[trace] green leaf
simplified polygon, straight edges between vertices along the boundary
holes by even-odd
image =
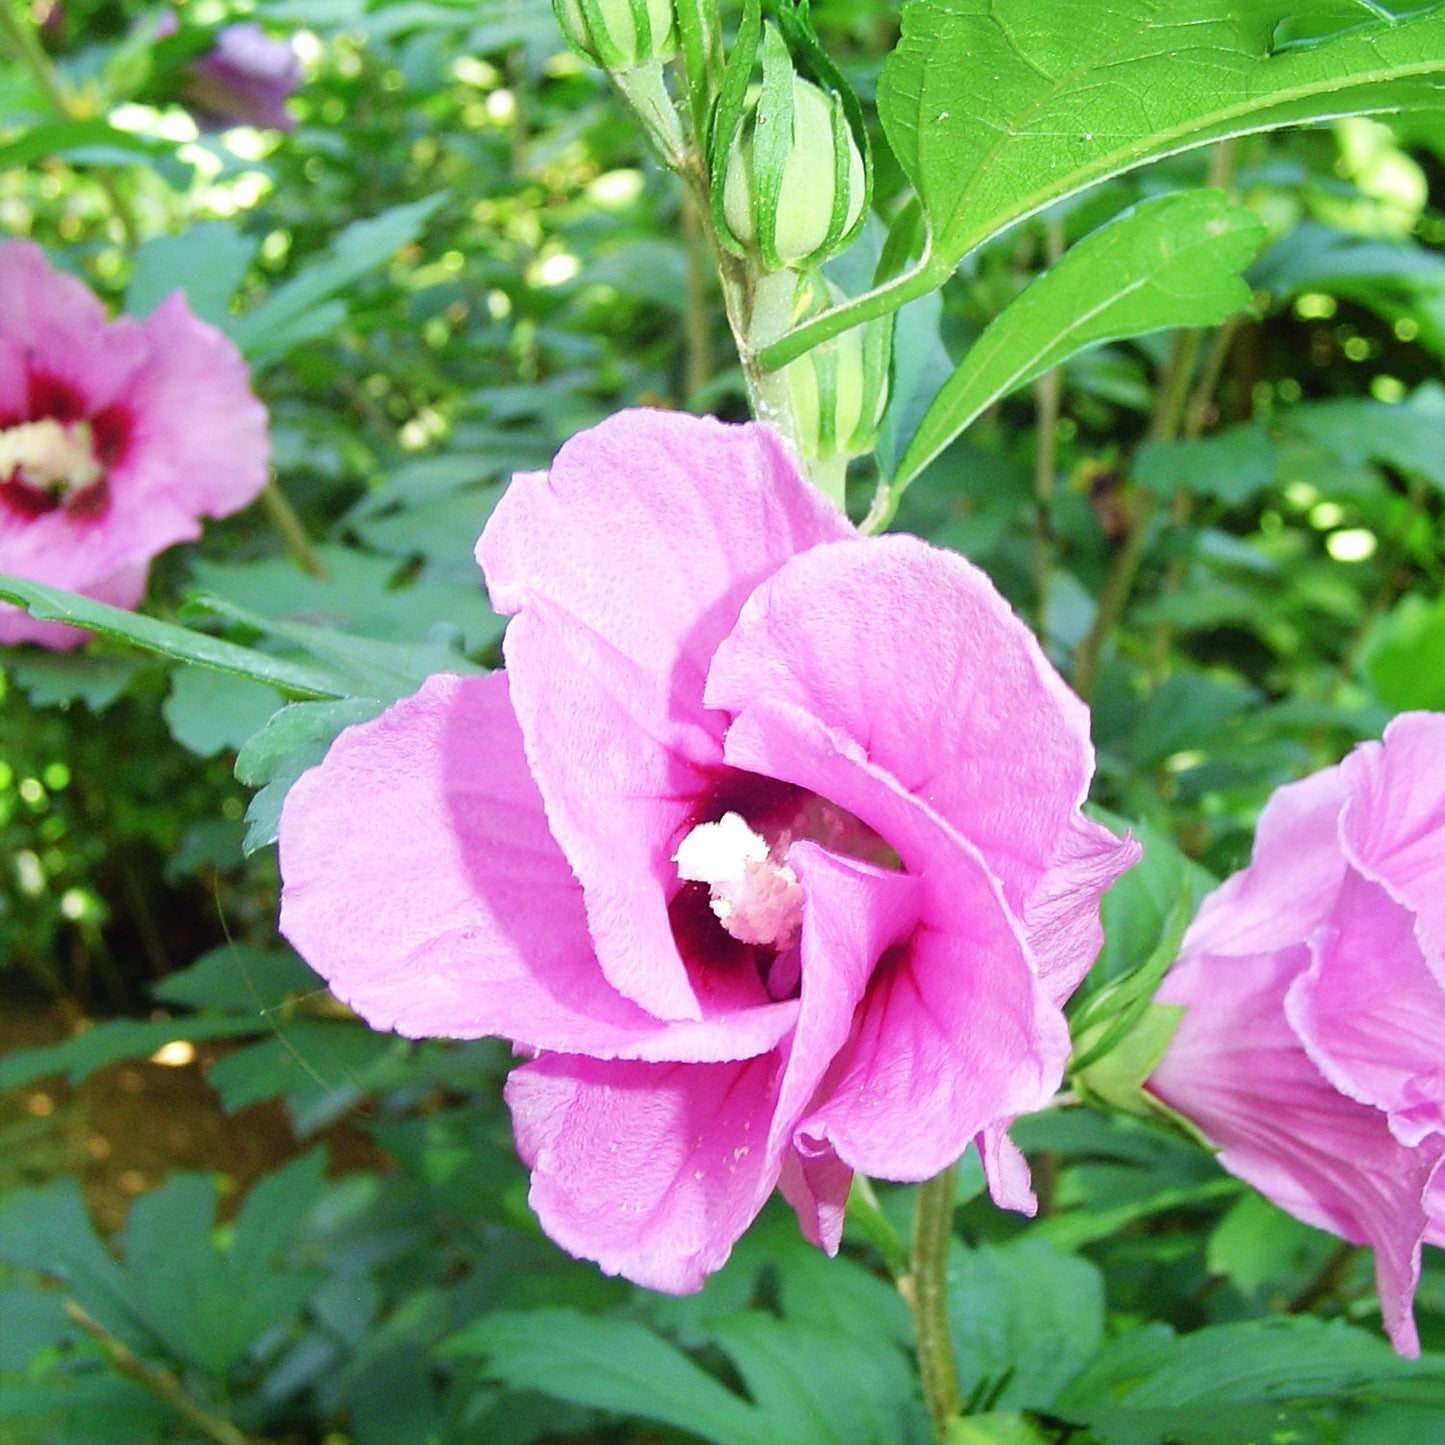
[[[1036,1237],[1024,1236],[1006,1245],[968,1249],[956,1240],[950,1247],[948,1309],[963,1396],[983,1396],[989,1407],[1045,1409],[1094,1355],[1104,1336],[1104,1293],[1102,1276],[1093,1264]]]
[[[0,1259],[22,1270],[37,1270],[60,1282],[71,1296],[113,1334],[135,1349],[150,1348],[154,1336],[132,1296],[123,1271],[95,1234],[77,1181],[65,1177],[40,1188],[23,1188],[7,1195],[0,1205]]]
[[[1437,3],[1399,22],[1376,20],[1304,47],[1278,48],[1275,28],[1301,8],[1290,0],[1047,0],[916,0],[904,9],[902,37],[879,77],[878,108],[888,140],[923,201],[933,229],[933,266],[945,275],[971,250],[1027,215],[1144,163],[1220,139],[1347,115],[1445,104],[1445,7]]]
[[[122,1060],[147,1057],[168,1042],[185,1039],[193,1042],[262,1032],[268,1025],[260,1018],[200,1016],[161,1020],[110,1019],[98,1023],[86,1031],[58,1043],[17,1050],[0,1061],[0,1091],[17,1088],[48,1075],[64,1072],[71,1084],[79,1083],[99,1070]]]
[[[26,130],[16,138],[0,146],[0,171],[24,167],[49,156],[64,156],[103,163],[133,164],[138,156],[171,156],[174,152],[174,145],[122,130],[101,119],[91,119],[50,123]]]
[[[69,707],[75,700],[83,701],[93,714],[102,712],[121,696],[130,682],[146,665],[146,661],[135,657],[110,655],[92,648],[71,653],[17,652],[5,659],[5,671],[37,706]]]
[[[326,254],[283,285],[230,329],[234,340],[252,365],[273,360],[301,341],[327,334],[346,313],[343,303],[322,304],[368,272],[382,265],[401,247],[416,239],[427,221],[447,197],[438,195],[394,207],[376,216],[349,224],[337,237]]]
[[[925,1439],[925,1428],[911,1429],[917,1409],[911,1373],[902,1352],[865,1339],[804,1326],[791,1319],[784,1321],[756,1309],[719,1321],[710,1333],[733,1359],[765,1425],[768,1439],[796,1445],[899,1445],[910,1438]]]
[[[1375,695],[1390,708],[1401,711],[1417,708],[1445,710],[1445,592],[1432,602],[1415,593],[1404,596],[1371,630],[1365,643],[1363,667]]]
[[[1232,206],[1224,193],[1200,189],[1147,200],[1084,238],[1008,305],[979,338],[930,404],[901,460],[894,483],[895,495],[994,401],[1039,376],[1085,346],[1168,327],[1213,325],[1249,305],[1250,291],[1240,276],[1265,236],[1264,225],[1252,213]]]
[[[291,999],[324,990],[324,984],[304,962],[286,948],[269,949],[239,940],[210,950],[189,967],[167,976],[151,988],[152,996],[164,1002],[198,1009],[208,1008],[257,1017],[277,1009]]]
[[[331,672],[293,663],[204,634],[111,606],[75,594],[7,574],[0,574],[0,600],[17,603],[38,619],[63,622],[121,641],[155,654],[271,684],[286,694],[307,698],[339,698],[348,696],[348,688]]]
[[[223,675],[194,668],[181,668],[172,673],[170,692],[162,706],[162,713],[173,738],[199,757],[212,757],[226,749],[237,750],[282,706],[282,699],[273,688],[248,678]]]
[[[136,252],[135,267],[126,294],[125,309],[134,316],[147,317],[172,291],[181,290],[193,314],[226,330],[235,321],[228,308],[260,243],[255,238],[244,236],[226,221],[208,221],[194,224],[178,235],[153,236]]]
[[[443,1344],[443,1353],[487,1356],[486,1373],[516,1390],[529,1390],[601,1410],[659,1421],[718,1445],[773,1445],[779,1438],[768,1429],[760,1412],[712,1378],[680,1351],[637,1323],[620,1319],[591,1317],[562,1308],[523,1313],[497,1313],[479,1320]]]
[[[1179,1337],[1160,1325],[1133,1330],[1108,1346],[1054,1404],[1052,1413],[1088,1426],[1112,1445],[1233,1445],[1253,1439],[1322,1438],[1309,1430],[1311,1408],[1322,1403],[1394,1399],[1445,1406],[1445,1358],[1403,1361],[1377,1337],[1301,1315],[1217,1326]]]
[[[1214,498],[1226,506],[1239,506],[1275,484],[1279,465],[1278,448],[1267,430],[1260,425],[1252,423],[1231,427],[1207,438],[1172,441],[1147,441],[1134,453],[1134,476],[1166,499],[1180,493]]]

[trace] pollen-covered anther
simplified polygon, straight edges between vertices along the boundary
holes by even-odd
[[[84,421],[66,424],[50,417],[0,429],[0,484],[18,481],[38,490],[62,497],[88,489],[104,478],[104,468],[95,454],[90,426]]]
[[[731,811],[715,822],[696,825],[683,839],[674,857],[680,879],[706,883],[710,889],[710,907],[726,931],[740,942],[783,950],[791,945],[802,922],[804,892],[795,872],[780,858],[775,857],[766,840],[750,828],[741,815]]]

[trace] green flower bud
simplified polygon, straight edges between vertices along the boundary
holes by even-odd
[[[867,176],[863,158],[846,119],[841,98],[796,75],[782,40],[771,30],[763,44],[763,83],[758,97],[746,109],[725,160],[721,201],[722,219],[733,240],[742,250],[756,252],[767,270],[815,265],[843,248],[861,222],[867,195]]]
[[[800,445],[812,457],[822,460],[859,456],[872,448],[889,398],[893,317],[889,315],[857,326],[823,343],[787,365],[783,371],[792,401]]]
[[[627,72],[650,60],[668,58],[676,49],[674,0],[553,0],[554,12],[566,40],[584,58],[612,72]]]

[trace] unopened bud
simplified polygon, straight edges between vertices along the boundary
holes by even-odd
[[[794,410],[799,445],[812,457],[822,460],[858,456],[872,449],[889,397],[893,317],[889,315],[857,326],[818,345],[783,368]]]
[[[745,250],[756,252],[768,270],[815,265],[846,246],[861,219],[868,191],[864,159],[847,121],[841,98],[792,73],[790,58],[780,40],[770,34],[763,47],[763,84],[759,96],[744,115],[724,163],[722,215],[733,240]],[[777,66],[787,65],[787,74],[779,78]]]
[[[627,72],[646,62],[669,57],[676,49],[674,0],[553,0],[554,12],[566,40],[580,55],[611,72]]]

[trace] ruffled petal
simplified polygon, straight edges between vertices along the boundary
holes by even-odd
[[[1399,715],[1386,729],[1383,744],[1367,743],[1356,749],[1340,767],[1351,797],[1342,817],[1341,835],[1347,855],[1356,868],[1382,885],[1416,916],[1418,943],[1439,984],[1445,988],[1445,714],[1417,712]]]
[[[1387,1333],[1401,1354],[1419,1353],[1411,1306],[1419,1274],[1421,1242],[1428,1224],[1424,1201],[1440,1153],[1405,1149],[1391,1133],[1383,1112],[1342,1095],[1316,1068],[1290,1026],[1284,1006],[1286,992],[1309,962],[1302,945],[1273,955],[1242,958],[1198,953],[1172,969],[1158,995],[1159,1002],[1187,1005],[1167,1053],[1147,1085],[1166,1103],[1191,1119],[1220,1150],[1221,1164],[1303,1221],[1375,1249],[1378,1289]]]
[[[569,1055],[546,1055],[513,1071],[506,1086],[519,1152],[533,1172],[529,1201],[547,1233],[568,1252],[596,1261],[604,1271],[665,1292],[682,1294],[700,1288],[706,1276],[720,1267],[768,1197],[777,1178],[777,1162],[769,1159],[765,1139],[783,1060],[776,1052],[742,1062],[703,1064],[605,1062]]]
[[[247,505],[259,495],[268,477],[269,447],[266,409],[250,390],[249,371],[234,343],[215,327],[196,318],[179,292],[169,295],[142,325],[150,351],[126,399],[135,421],[127,459],[115,469],[113,492],[131,488],[149,496],[162,489],[192,515],[225,516]]]
[[[766,1002],[760,981],[717,971],[694,980],[677,947],[667,909],[680,884],[673,855],[694,814],[697,800],[723,766],[718,721],[667,690],[654,673],[634,663],[570,615],[539,599],[511,623],[505,642],[512,696],[532,772],[544,798],[551,829],[583,887],[591,933],[603,972],[615,988],[660,1018],[685,1019]],[[716,992],[701,998],[704,985]]]
[[[1011,908],[1038,935],[1040,972],[1063,975],[1050,991],[1060,999],[1070,993],[1096,956],[1101,939],[1096,909],[1103,886],[1138,857],[1138,849],[1078,814],[1094,768],[1087,711],[1049,664],[1031,631],[1016,617],[985,575],[963,559],[905,535],[823,545],[792,559],[755,592],[719,649],[708,676],[707,703],[737,714],[758,697],[793,705],[858,744],[869,761],[927,804],[986,858]]]
[[[1347,866],[1339,844],[1339,817],[1348,793],[1339,768],[1334,766],[1276,790],[1259,817],[1250,866],[1234,874],[1205,898],[1183,941],[1184,953],[1207,952],[1226,955],[1247,955],[1300,944],[1326,921]]]
[[[549,472],[515,476],[483,532],[477,550],[496,610],[509,614],[525,610],[531,597],[547,598],[690,701],[700,701],[704,676],[713,652],[752,589],[792,555],[825,541],[855,535],[849,523],[800,476],[771,429],[758,425],[736,426],[678,413],[640,410],[619,413],[563,445]]]
[[[1319,930],[1310,943],[1311,965],[1290,987],[1285,1000],[1286,1013],[1315,1065],[1342,1093],[1386,1112],[1391,1130],[1403,1145],[1417,1145],[1433,1134],[1445,1135],[1445,994],[1423,958],[1415,934],[1415,917],[1380,885],[1351,871],[1343,883],[1329,927]]]
[[[336,740],[322,764],[303,775],[287,797],[279,829],[283,932],[346,1002],[373,1025],[413,1036],[505,1036],[531,1048],[583,1050],[601,1057],[733,1058],[766,1052],[793,1027],[797,1005],[787,1003],[675,1031],[612,989],[599,970],[590,943],[580,889],[551,835],[525,761],[503,674],[483,678],[439,676],[371,722],[349,728]]]
[[[852,1028],[815,1106],[799,1126],[799,1136],[831,1143],[844,1163],[874,1177],[905,1180],[925,1179],[956,1160],[980,1130],[1043,1106],[1060,1084],[1069,1049],[1067,1026],[1036,976],[1026,942],[994,879],[973,849],[916,797],[870,763],[857,743],[825,730],[817,719],[794,708],[761,700],[737,717],[725,741],[729,763],[803,786],[859,817],[893,846],[920,887],[920,923],[906,949],[896,951],[875,970]]]

